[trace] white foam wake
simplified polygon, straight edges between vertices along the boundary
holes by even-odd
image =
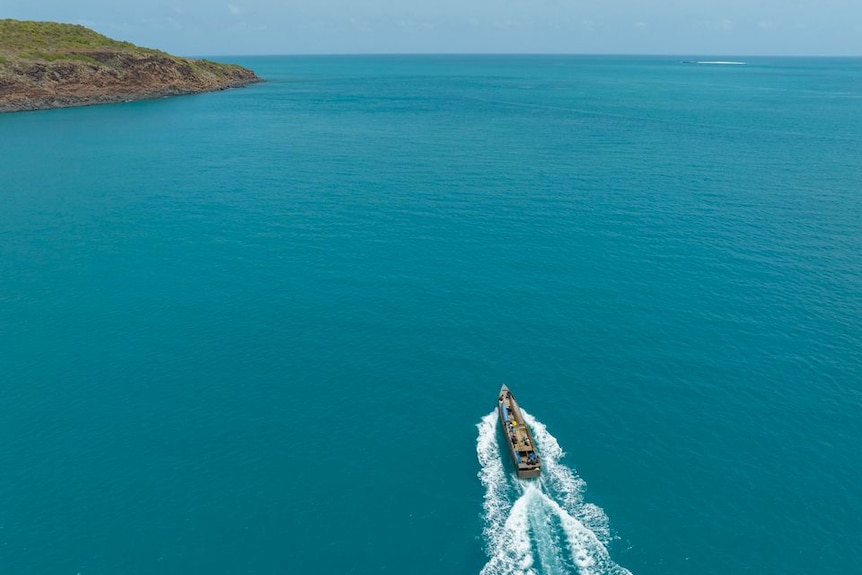
[[[480,575],[529,575],[578,573],[582,575],[631,575],[629,571],[615,564],[606,550],[611,536],[607,517],[599,507],[583,500],[585,482],[572,470],[559,462],[564,454],[557,441],[547,430],[545,426],[527,413],[523,414],[532,431],[542,459],[542,476],[540,481],[521,481],[505,467],[497,440],[497,415],[495,411],[483,417],[478,425],[477,454],[481,466],[479,477],[485,489],[484,508],[486,551],[489,558]]]

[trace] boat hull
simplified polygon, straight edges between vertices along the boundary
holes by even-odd
[[[501,388],[498,400],[498,413],[508,451],[517,475],[520,479],[536,478],[541,475],[541,464],[532,435],[524,420],[522,412],[510,391],[505,385]]]

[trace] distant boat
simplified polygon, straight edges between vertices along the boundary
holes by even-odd
[[[519,479],[540,477],[541,467],[540,459],[535,449],[532,435],[524,420],[522,413],[512,394],[506,385],[503,385],[500,390],[498,401],[498,411],[509,451]]]
[[[680,63],[687,64],[712,65],[746,65],[746,62],[740,61],[699,61],[685,60]]]

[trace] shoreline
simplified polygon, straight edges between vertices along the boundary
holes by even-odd
[[[227,83],[223,85],[197,89],[181,88],[169,86],[159,89],[135,92],[131,91],[97,92],[90,94],[57,92],[53,93],[30,93],[22,92],[10,94],[4,94],[0,91],[0,114],[4,114],[101,105],[123,103],[208,93],[242,88],[258,83],[263,83],[263,79],[256,77],[253,79]]]

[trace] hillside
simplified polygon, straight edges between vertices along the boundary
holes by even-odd
[[[111,39],[82,26],[47,22],[0,20],[0,112],[31,110],[76,106],[197,93],[243,86],[260,80],[253,72],[239,66],[177,57],[158,51]]]

